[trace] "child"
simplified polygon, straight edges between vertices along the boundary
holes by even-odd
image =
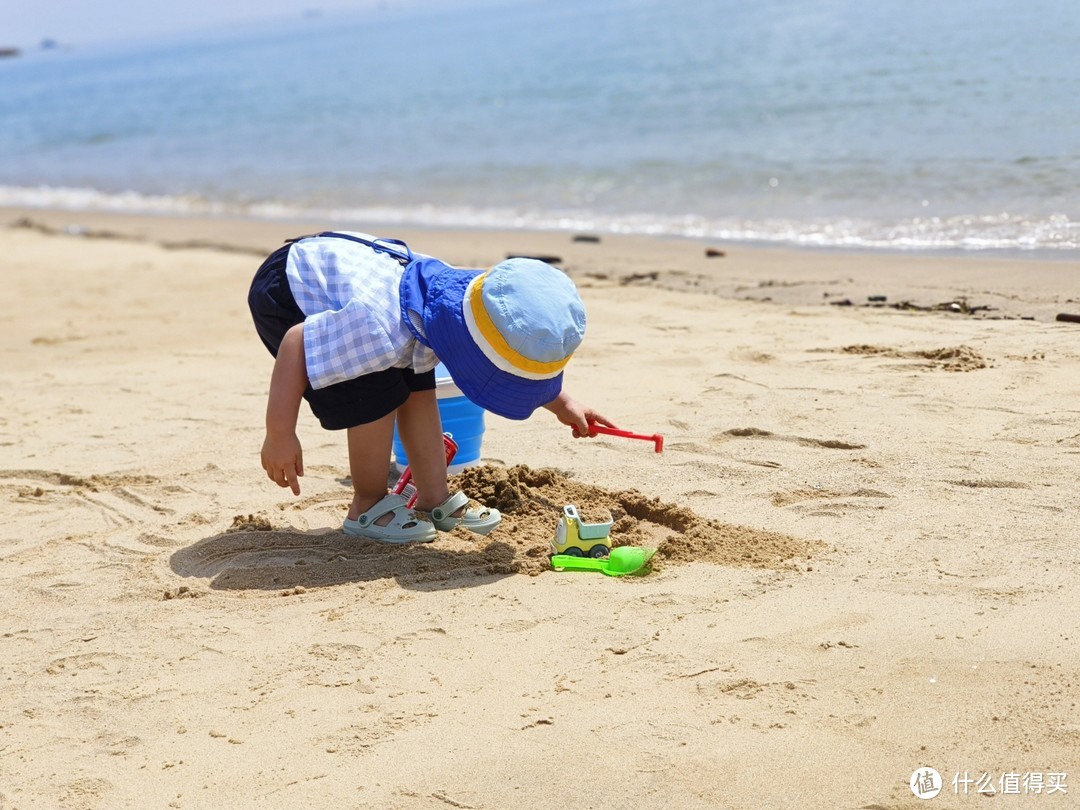
[[[510,259],[487,271],[455,269],[432,257],[412,253],[403,242],[347,232],[327,232],[291,241],[268,257],[254,277],[248,301],[260,338],[276,358],[270,384],[261,461],[270,479],[299,495],[298,477],[303,476],[302,447],[295,433],[300,401],[305,398],[324,429],[346,431],[354,496],[343,527],[344,533],[390,543],[428,542],[459,524],[485,535],[501,521],[497,509],[471,509],[463,492],[450,496],[433,368],[441,360],[462,392],[482,408],[511,419],[525,419],[539,406],[550,411],[577,436],[587,436],[589,421],[612,426],[603,416],[575,401],[562,388],[562,370],[584,336],[585,310],[572,282],[561,271],[535,259]],[[386,492],[395,419],[418,492],[416,510],[409,510],[404,497]]]

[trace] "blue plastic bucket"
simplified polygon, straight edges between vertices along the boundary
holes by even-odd
[[[451,474],[468,467],[480,464],[482,439],[484,431],[484,409],[470,401],[457,387],[445,366],[440,363],[436,368],[436,393],[443,432],[450,434],[459,447],[448,469]],[[407,456],[395,425],[393,441],[394,458],[398,469],[404,469],[408,464]]]

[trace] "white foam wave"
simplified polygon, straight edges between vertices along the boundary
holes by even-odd
[[[578,231],[620,234],[667,236],[820,248],[853,248],[910,251],[1017,251],[1080,252],[1080,223],[1061,213],[1038,217],[1026,217],[1008,213],[911,219],[887,223],[844,218],[826,220],[770,219],[710,219],[701,217],[648,214],[602,214],[580,211],[521,210],[504,208],[444,207],[429,205],[314,208],[278,202],[236,203],[191,196],[149,195],[132,191],[109,193],[87,188],[0,186],[0,206],[52,209],[186,215],[241,216],[269,219],[313,219],[331,222],[446,227]]]
[[[0,205],[12,207],[25,207],[70,210],[102,211],[134,213],[191,214],[204,214],[215,215],[235,212],[226,204],[188,196],[148,195],[132,191],[109,193],[87,188],[36,186],[30,187],[0,186]]]

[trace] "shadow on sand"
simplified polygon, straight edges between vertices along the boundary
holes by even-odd
[[[469,587],[520,572],[514,549],[502,542],[482,540],[469,546],[453,537],[430,544],[391,545],[347,536],[336,530],[303,531],[288,529],[268,530],[232,530],[203,539],[174,553],[170,559],[171,568],[178,576],[208,578],[213,590],[286,590],[298,587],[311,588],[392,578],[404,587],[420,590]]]

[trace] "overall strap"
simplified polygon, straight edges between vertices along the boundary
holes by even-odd
[[[320,237],[331,237],[344,239],[365,245],[377,252],[387,254],[399,262],[402,266],[406,266],[413,261],[413,255],[405,242],[397,239],[378,238],[372,241],[350,234],[332,231],[327,231],[286,240],[287,244],[309,238]],[[404,253],[399,252],[396,248],[404,249]]]

